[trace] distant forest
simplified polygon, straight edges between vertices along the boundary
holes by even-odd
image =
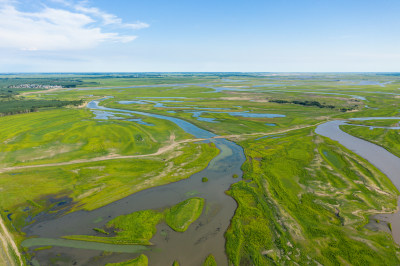
[[[51,85],[57,85],[65,87],[75,87],[82,82],[81,81],[72,79],[31,78],[30,78],[0,78],[0,117],[3,116],[23,113],[36,112],[41,108],[60,107],[70,105],[80,105],[84,102],[82,100],[74,101],[46,100],[25,99],[19,96],[20,92],[35,90],[31,88],[9,88],[12,86],[18,86],[24,84]]]
[[[309,100],[303,101],[296,100],[290,101],[286,100],[274,99],[268,99],[270,103],[271,102],[272,102],[280,104],[293,104],[307,106],[312,106],[322,108],[327,108],[332,109],[337,108],[336,106],[332,105],[321,104],[320,102],[316,101],[307,101]],[[359,106],[355,105],[352,107],[344,108],[346,107],[339,108],[339,110],[343,112],[350,111],[357,109],[357,107]]]
[[[56,107],[60,107],[64,106],[71,105],[77,106],[83,104],[83,100],[75,101],[70,101],[48,100],[28,100],[12,99],[14,100],[0,101],[0,116],[12,115],[14,114],[34,112],[39,111],[37,110],[41,108]]]

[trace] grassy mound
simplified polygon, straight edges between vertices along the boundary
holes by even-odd
[[[192,198],[184,201],[176,205],[170,209],[166,213],[166,222],[170,227],[176,231],[181,232],[186,231],[190,224],[194,222],[195,220],[199,218],[203,210],[204,204],[204,199],[196,197],[197,198]]]

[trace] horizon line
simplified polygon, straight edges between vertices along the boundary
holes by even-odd
[[[67,72],[69,71],[63,72],[50,72],[44,71],[46,72],[0,72],[0,75],[21,74],[105,74],[109,73],[118,74],[134,74],[138,73],[142,74],[151,73],[175,73],[179,74],[192,73],[270,73],[274,74],[276,73],[280,74],[291,73],[314,73],[318,74],[322,73],[329,74],[329,73],[336,74],[345,74],[350,73],[354,74],[377,73],[383,73],[400,74],[400,71],[393,72],[395,71],[279,71],[275,72],[271,71],[131,71],[99,71]]]

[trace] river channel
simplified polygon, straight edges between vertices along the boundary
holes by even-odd
[[[214,254],[218,265],[229,265],[225,251],[225,240],[224,236],[237,205],[233,199],[224,193],[231,185],[241,179],[231,177],[235,174],[242,176],[241,166],[246,159],[242,148],[236,144],[225,139],[210,139],[220,151],[219,155],[214,158],[204,170],[191,176],[190,178],[166,185],[144,190],[92,211],[78,211],[59,217],[50,217],[45,215],[36,218],[37,222],[23,229],[28,236],[34,236],[38,237],[24,241],[22,245],[31,249],[31,251],[39,246],[53,246],[49,249],[35,251],[34,264],[49,265],[56,259],[58,265],[103,265],[109,262],[117,262],[133,258],[142,253],[148,255],[150,265],[171,265],[176,259],[183,265],[201,265],[209,254]],[[136,246],[100,245],[100,243],[80,241],[72,241],[60,238],[67,235],[95,235],[93,228],[104,226],[107,222],[116,217],[141,210],[167,208],[193,196],[201,197],[206,200],[206,207],[199,219],[192,224],[185,233],[175,232],[164,223],[158,225],[156,234],[151,241],[154,246]],[[188,133],[197,138],[211,138],[216,135],[178,118],[127,110],[107,108],[99,105],[99,101],[91,101],[87,107],[93,110],[99,110],[111,112],[120,112],[143,115],[171,121]],[[201,182],[201,178],[205,176],[210,180],[205,183]],[[105,256],[103,252],[108,252]]]
[[[340,120],[336,120],[325,123],[318,126],[315,131],[316,133],[329,138],[338,142],[355,153],[359,155],[368,161],[376,167],[389,178],[398,190],[400,191],[400,158],[394,155],[385,149],[375,144],[358,138],[344,132],[340,128],[341,125],[346,125],[348,121]],[[370,222],[366,227],[373,230],[379,230],[386,231],[392,234],[396,243],[400,245],[400,212],[374,215],[370,218]],[[366,120],[389,119],[397,120],[400,117],[367,117],[365,118],[355,118],[349,120]],[[392,228],[390,230],[388,224],[390,223]],[[398,206],[400,206],[400,201],[398,201]],[[388,127],[386,128],[390,129],[393,127]]]

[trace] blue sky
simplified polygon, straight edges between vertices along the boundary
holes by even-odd
[[[400,71],[400,1],[396,0],[251,0],[247,1],[229,0],[178,1],[92,0],[83,1],[69,0],[0,0],[0,72],[88,72],[201,71],[320,72]]]

